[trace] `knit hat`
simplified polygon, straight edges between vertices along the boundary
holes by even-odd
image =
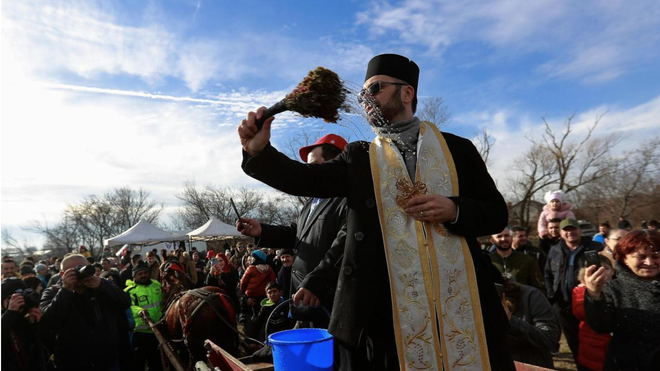
[[[14,294],[19,290],[25,290],[27,287],[25,283],[20,278],[16,277],[11,277],[4,279],[1,283],[1,296],[3,301],[8,297]]]
[[[295,253],[294,249],[290,248],[285,248],[278,251],[279,255],[277,256],[287,255],[294,256],[295,254]]]
[[[264,252],[260,250],[256,250],[251,253],[251,256],[255,258],[253,265],[264,264],[266,264],[266,260],[267,258]]]
[[[36,274],[34,268],[31,266],[26,264],[20,268],[20,274],[21,276],[31,274]]]
[[[547,192],[544,198],[547,204],[548,204],[553,200],[560,200],[558,201],[563,202],[563,198],[564,194],[562,191],[551,191]]]
[[[39,271],[44,269],[48,269],[48,267],[46,265],[42,264],[38,264],[36,265],[34,270],[38,273]]]
[[[141,260],[133,267],[132,272],[133,278],[139,272],[144,270],[145,271],[149,271],[149,269],[148,264]]]

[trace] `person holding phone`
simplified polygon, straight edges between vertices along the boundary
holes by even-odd
[[[635,230],[620,239],[615,248],[617,278],[607,282],[608,273],[604,266],[598,269],[594,266],[587,267],[585,271],[586,294],[584,298],[587,323],[598,333],[612,333],[612,337],[605,360],[604,370],[660,370],[660,232],[648,230]]]

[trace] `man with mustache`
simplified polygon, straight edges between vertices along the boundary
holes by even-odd
[[[283,155],[269,144],[271,119],[267,119],[259,132],[254,121],[263,116],[264,108],[250,113],[237,129],[244,152],[243,169],[247,174],[287,193],[303,196],[347,198],[347,237],[344,245],[331,247],[322,263],[310,274],[338,280],[329,330],[342,350],[340,370],[481,369],[513,370],[514,366],[506,344],[507,320],[493,284],[494,280],[501,281],[501,275],[483,256],[475,237],[500,232],[508,222],[506,205],[477,150],[469,140],[439,131],[433,124],[421,122],[415,115],[419,69],[416,63],[400,55],[385,54],[374,57],[369,63],[360,99],[377,138],[370,144],[363,142],[350,143],[337,159],[319,164],[302,164]],[[307,304],[318,302],[318,298],[311,292],[299,291],[293,299]]]

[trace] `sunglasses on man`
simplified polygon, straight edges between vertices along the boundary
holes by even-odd
[[[357,99],[360,104],[364,102],[364,97],[367,93],[373,97],[375,96],[383,90],[384,86],[389,85],[406,86],[410,84],[404,83],[391,82],[383,81],[377,81],[372,83],[366,88],[361,89],[358,95]]]

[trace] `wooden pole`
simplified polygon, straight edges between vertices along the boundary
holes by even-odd
[[[186,369],[176,354],[172,351],[166,338],[162,334],[159,329],[155,326],[153,322],[150,318],[147,310],[143,310],[139,312],[140,317],[148,324],[153,331],[160,345],[160,347],[176,370],[177,371],[186,371]]]

